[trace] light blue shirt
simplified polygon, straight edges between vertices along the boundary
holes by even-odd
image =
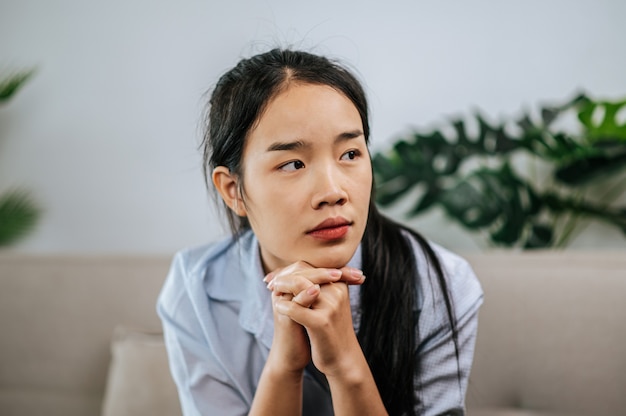
[[[158,300],[157,311],[162,321],[171,370],[178,389],[184,415],[245,415],[249,412],[260,376],[270,349],[273,335],[273,317],[270,294],[262,280],[264,276],[261,264],[257,238],[248,231],[236,242],[229,238],[221,242],[177,253]],[[437,245],[433,245],[447,276],[457,319],[460,359],[458,367],[443,297],[433,270],[428,267],[423,253],[413,241],[418,267],[418,347],[416,352],[419,364],[415,377],[419,388],[416,392],[424,403],[415,411],[422,415],[463,414],[465,393],[474,350],[479,308],[482,302],[483,294],[479,283],[467,262]],[[309,372],[305,371],[303,390],[303,415],[333,416],[330,394]],[[359,286],[349,286],[355,332],[359,324]],[[358,249],[349,265],[360,269],[361,255]],[[456,375],[460,368],[461,386]]]

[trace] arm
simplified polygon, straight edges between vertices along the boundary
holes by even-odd
[[[284,316],[278,315],[274,309],[274,336],[271,349],[263,370],[255,395],[250,412],[250,416],[263,415],[289,416],[302,414],[302,389],[304,368],[310,360],[310,346],[304,330],[300,325]],[[274,292],[271,297],[274,304],[282,295]],[[318,296],[319,291],[312,292],[310,296]]]
[[[387,413],[372,375],[369,366],[355,336],[351,348],[343,354],[345,360],[343,365],[347,368],[332,373],[328,373],[327,376],[333,400],[333,405],[336,415],[386,415]],[[353,330],[350,334],[354,334]]]
[[[203,305],[199,308],[189,296],[185,280],[185,271],[181,259],[177,256],[158,302],[157,310],[162,322],[170,369],[178,390],[183,415],[189,416],[213,414],[220,414],[225,409],[229,409],[229,415],[247,415],[248,406],[243,394],[232,381],[224,369],[220,358],[203,335],[209,331],[210,321],[199,317],[196,313],[196,309],[209,310],[209,305]],[[237,316],[229,316],[225,309],[219,318],[223,321],[236,323]]]
[[[235,386],[229,384],[228,379],[216,363],[215,358],[208,356],[201,358],[204,353],[197,355],[190,351],[207,348],[206,346],[186,338],[185,336],[181,337],[176,332],[173,327],[164,326],[165,339],[172,376],[177,386],[182,412],[186,416],[197,416],[211,414],[219,414],[225,409],[230,409],[230,415],[247,415],[248,406]],[[201,377],[197,376],[202,373]]]
[[[454,414],[464,414],[464,403],[473,356],[478,324],[478,312],[483,300],[482,290],[473,272],[466,262],[456,257],[452,262],[447,263],[450,268],[450,289],[456,316],[458,335],[459,360],[457,362],[452,335],[440,290],[427,285],[422,289],[425,294],[425,303],[420,314],[419,325],[420,343],[416,352],[416,361],[420,363],[420,372],[415,374],[421,387],[418,394],[422,399],[422,407],[415,410],[425,415]],[[436,296],[429,295],[433,289]]]
[[[238,302],[233,303],[226,301],[215,302],[205,295],[204,269],[200,269],[202,275],[194,275],[194,261],[187,258],[188,253],[184,252],[176,255],[158,301],[157,310],[162,322],[171,371],[178,390],[184,415],[222,414],[226,408],[231,415],[245,415],[249,413],[253,402],[255,402],[255,412],[277,414],[273,409],[276,404],[285,400],[284,390],[276,389],[265,389],[275,385],[273,378],[280,374],[285,382],[292,373],[283,374],[279,364],[296,362],[281,348],[292,344],[286,342],[296,338],[288,336],[291,329],[297,330],[296,334],[303,335],[303,327],[287,319],[283,320],[289,324],[286,331],[275,331],[275,342],[267,360],[262,357],[255,338],[240,328]],[[303,368],[310,360],[310,347],[307,340],[304,356],[296,353],[295,357],[304,357],[303,362],[295,365]],[[319,281],[324,282],[338,280],[337,276],[329,278],[326,270]],[[253,386],[249,384],[250,376],[259,377],[260,384]],[[265,406],[257,407],[265,397],[271,407]],[[234,328],[233,332],[224,333],[222,328]],[[301,397],[301,386],[296,394],[288,397]],[[297,412],[287,413],[291,415],[300,413],[301,405]],[[309,286],[319,287],[307,280]],[[255,363],[267,366],[258,368]],[[241,357],[237,361],[232,357]]]
[[[312,358],[317,368],[326,375],[330,387],[335,415],[384,415],[386,412],[371,372],[358,342],[353,327],[347,285],[342,282],[323,284],[319,298],[308,308],[291,301],[281,300],[275,305],[278,312],[303,325],[306,329],[310,339]],[[289,290],[287,282],[282,281],[277,283],[278,290]]]
[[[260,379],[251,409],[250,415],[296,415],[302,412],[303,381],[304,369],[311,359],[311,349],[307,335],[303,327],[288,317],[279,313],[274,307],[274,336],[271,349]],[[320,293],[320,286],[344,278],[354,281],[362,281],[360,274],[356,280],[348,268],[344,269],[347,277],[343,277],[344,272],[339,270],[314,268],[303,262],[297,262],[281,270],[268,274],[264,280],[268,283],[268,288],[273,288],[276,280],[280,281],[286,279],[290,282],[290,289],[281,291],[277,290],[272,290],[272,302],[274,306],[281,301],[302,305],[307,308],[316,301]],[[298,294],[294,300],[294,293]]]
[[[421,381],[421,390],[419,394],[423,399],[423,408],[419,410],[425,415],[454,414],[463,414],[465,397],[473,354],[478,320],[478,304],[476,309],[457,319],[459,352],[458,367],[452,339],[452,333],[449,327],[441,327],[437,332],[430,334],[430,339],[418,348],[417,359],[422,365],[422,371],[417,376]],[[428,363],[438,363],[436,366]],[[460,369],[460,381],[458,372]]]

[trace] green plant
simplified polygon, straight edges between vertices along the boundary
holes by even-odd
[[[373,167],[379,185],[376,191],[377,202],[384,207],[393,204],[404,197],[418,196],[407,216],[416,217],[437,206],[468,230],[485,232],[492,245],[529,248],[565,247],[590,219],[601,221],[617,227],[626,235],[626,206],[618,207],[616,203],[626,190],[626,99],[618,101],[595,101],[582,94],[562,106],[542,106],[537,115],[528,114],[491,124],[478,112],[466,118],[454,118],[444,127],[423,133],[411,132],[408,137],[397,140],[389,152],[374,154]],[[408,192],[417,188],[418,192]]]
[[[40,213],[38,208],[31,197],[26,191],[18,189],[13,189],[0,194],[0,247],[9,245],[17,241],[31,231],[38,219]],[[25,70],[11,73],[0,78],[0,104],[3,104],[11,99],[15,94],[34,74],[34,70]]]

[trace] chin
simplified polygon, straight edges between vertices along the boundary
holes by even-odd
[[[316,268],[341,268],[347,265],[354,255],[356,247],[349,249],[345,248],[337,250],[323,250],[319,255],[311,256],[306,261]]]

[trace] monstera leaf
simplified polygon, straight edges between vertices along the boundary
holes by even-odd
[[[578,118],[586,130],[586,137],[591,142],[611,140],[626,142],[626,100],[614,102],[604,101],[595,102],[591,101],[584,102],[578,113]]]
[[[569,185],[578,185],[590,182],[597,178],[621,171],[626,165],[626,100],[615,102],[609,102],[605,101],[595,102],[587,100],[581,103],[578,113],[578,118],[582,124],[584,144],[578,153],[573,156],[569,162],[559,167],[555,173],[555,177],[562,182]],[[619,114],[623,115],[621,121]]]
[[[516,119],[506,120],[495,125],[487,122],[485,117],[476,113],[465,119],[452,119],[446,128],[425,132],[411,132],[408,138],[400,138],[389,152],[375,154],[372,159],[377,182],[376,199],[383,206],[391,205],[409,194],[417,195],[415,203],[406,213],[409,218],[420,215],[437,206],[468,230],[487,232],[491,244],[511,247],[536,248],[567,245],[576,227],[577,218],[599,220],[618,227],[626,233],[626,209],[610,205],[626,191],[626,126],[626,100],[614,102],[592,100],[581,94],[562,105],[541,107],[536,119],[527,113]],[[551,176],[544,180],[530,177],[513,162],[520,155],[550,168]],[[577,133],[561,131],[555,127],[562,118],[573,113],[580,122]],[[612,186],[612,192],[600,199],[587,196],[589,190],[600,185]],[[476,133],[471,133],[466,120],[472,118],[478,128]],[[421,192],[410,192],[417,187]]]
[[[548,225],[540,224],[538,216],[543,205],[533,189],[517,176],[506,162],[500,169],[479,169],[453,186],[442,195],[441,203],[448,215],[457,219],[464,226],[469,229],[478,229],[487,228],[492,242],[497,244],[510,245],[527,236],[532,236],[533,227],[537,227],[547,230],[541,244],[548,244],[550,240],[551,230]],[[536,238],[532,242],[526,241],[525,246],[535,246],[539,243]]]

